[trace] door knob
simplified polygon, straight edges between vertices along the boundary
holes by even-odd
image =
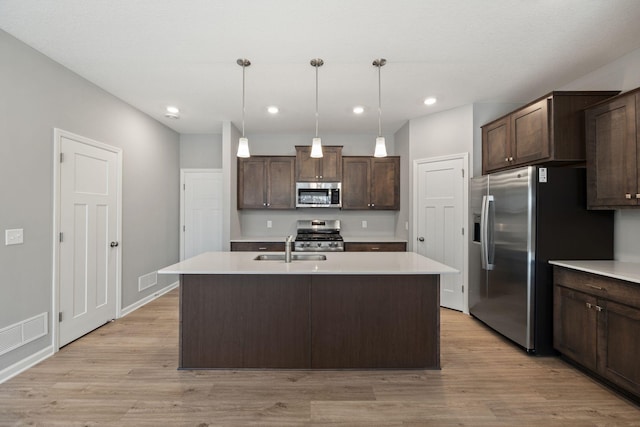
[[[417,240],[421,242],[424,242],[425,238],[424,240],[424,237],[418,237],[418,239]]]
[[[120,243],[115,241],[110,243],[110,247],[112,247],[113,248],[118,246],[119,244]]]

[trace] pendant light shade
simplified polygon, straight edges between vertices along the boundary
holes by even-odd
[[[385,139],[384,137],[377,137],[375,146],[374,157],[385,157],[387,156],[387,152],[386,148]]]
[[[324,64],[324,60],[317,58],[310,61],[311,66],[315,67],[315,83],[316,81],[315,90],[316,99],[315,106],[315,117],[316,121],[315,136],[312,140],[312,149],[309,157],[316,158],[323,158],[321,140],[318,136],[318,116],[319,118],[318,109],[318,68]]]
[[[250,153],[248,143],[248,139],[244,137],[240,137],[239,140],[238,148],[237,153],[237,157],[246,158],[250,157]]]
[[[374,157],[386,157],[387,153],[385,139],[382,135],[381,128],[381,116],[382,112],[381,101],[381,67],[386,64],[386,59],[382,58],[373,61],[373,65],[378,68],[378,91],[379,95],[378,120],[378,136],[376,139],[376,141],[374,153]]]
[[[239,140],[238,148],[237,153],[237,157],[246,158],[250,157],[250,153],[249,149],[248,140],[245,136],[245,71],[246,67],[250,66],[251,62],[247,59],[242,58],[237,60],[237,64],[241,66],[243,71],[242,78],[242,136]]]

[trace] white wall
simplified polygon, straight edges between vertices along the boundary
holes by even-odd
[[[179,138],[178,134],[0,30],[0,196],[0,232],[12,228],[24,228],[24,244],[12,246],[0,245],[0,329],[44,312],[48,313],[49,335],[0,356],[0,372],[34,355],[52,345],[51,329],[57,318],[52,315],[53,235],[53,168],[54,128],[58,128],[121,148],[123,152],[122,260],[122,307],[126,308],[156,292],[176,278],[167,276],[159,277],[159,284],[138,292],[138,277],[178,261],[179,254],[178,236],[179,224]]]
[[[640,87],[640,49],[637,50],[582,77],[565,85],[559,90],[617,90],[628,91]],[[625,261],[640,262],[640,210],[636,209],[616,210],[615,217],[614,251],[616,260]]]
[[[180,134],[180,168],[201,168],[218,169],[222,168],[222,134]]]

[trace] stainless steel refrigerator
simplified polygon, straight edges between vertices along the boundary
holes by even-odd
[[[471,180],[470,212],[473,223],[469,259],[469,311],[475,317],[531,353],[545,356],[553,353],[552,338],[553,297],[551,260],[590,259],[613,259],[613,211],[586,211],[586,174],[584,168],[530,166],[478,177]]]

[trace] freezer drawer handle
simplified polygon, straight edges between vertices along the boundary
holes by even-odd
[[[587,286],[593,289],[599,290],[603,290],[603,288],[602,287],[590,284],[586,283],[588,284],[584,284]]]

